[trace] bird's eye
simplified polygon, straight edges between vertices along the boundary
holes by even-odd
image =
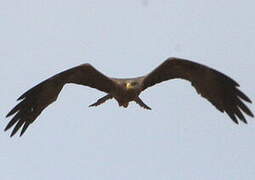
[[[133,86],[136,86],[137,84],[137,82],[131,82],[132,87]]]

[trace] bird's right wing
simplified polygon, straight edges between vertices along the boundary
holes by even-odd
[[[18,100],[22,100],[8,113],[6,117],[16,114],[14,116],[7,125],[5,129],[6,131],[10,128],[15,125],[12,131],[11,136],[13,136],[22,126],[21,135],[25,132],[27,128],[39,115],[48,105],[52,103],[57,99],[58,95],[63,87],[67,83],[73,83],[87,86],[98,89],[98,90],[103,91],[107,93],[111,93],[116,87],[114,82],[109,78],[101,73],[89,64],[84,64],[67,70],[55,75],[32,88],[19,97]]]
[[[150,73],[146,76],[142,77],[142,88],[143,90],[156,84],[167,80],[174,79],[178,78],[190,81],[192,85],[197,91],[202,96],[211,102],[219,111],[223,112],[225,111],[235,123],[239,123],[238,122],[237,118],[246,123],[246,121],[242,111],[248,115],[254,117],[252,113],[242,100],[246,101],[251,103],[251,100],[242,92],[237,88],[239,84],[229,77],[220,72],[201,64],[196,63],[188,60],[177,58],[169,58]]]

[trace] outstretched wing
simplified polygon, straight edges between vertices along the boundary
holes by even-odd
[[[169,58],[154,70],[146,76],[144,78],[142,84],[143,90],[156,84],[168,80],[178,78],[184,79],[190,81],[192,85],[197,91],[202,96],[211,102],[218,110],[222,112],[226,112],[233,121],[238,124],[238,118],[245,123],[247,123],[245,118],[243,112],[252,117],[253,115],[249,108],[244,104],[242,100],[251,103],[251,100],[242,92],[237,88],[239,84],[229,77],[220,72],[208,67],[188,60],[176,58]]]
[[[18,100],[23,100],[15,106],[7,115],[6,118],[14,114],[15,115],[6,126],[5,131],[14,126],[11,135],[12,136],[22,127],[20,136],[25,132],[27,128],[39,115],[48,105],[52,103],[57,99],[58,95],[63,87],[67,83],[73,83],[88,86],[105,92],[110,93],[114,90],[115,86],[114,82],[109,78],[104,75],[98,71],[92,66],[89,64],[84,64],[67,70],[55,75],[32,88],[19,97]]]

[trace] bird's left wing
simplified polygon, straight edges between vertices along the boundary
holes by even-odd
[[[7,125],[5,131],[14,126],[11,135],[12,137],[22,126],[21,135],[25,132],[27,128],[39,115],[48,105],[52,103],[57,99],[58,95],[63,87],[67,83],[73,83],[88,86],[103,91],[107,93],[111,93],[115,88],[115,83],[109,78],[101,73],[89,64],[84,64],[67,70],[55,75],[32,88],[19,97],[18,100],[22,100],[7,114],[6,118],[14,114],[14,116]]]
[[[242,100],[251,103],[251,100],[242,92],[237,88],[239,84],[229,77],[220,72],[208,67],[188,60],[176,58],[169,58],[159,66],[146,76],[143,77],[142,86],[143,90],[156,84],[164,81],[177,78],[184,79],[190,81],[197,91],[202,96],[211,102],[219,111],[223,112],[225,111],[235,123],[239,123],[238,122],[237,118],[246,123],[246,121],[242,111],[253,118],[253,115],[249,108],[244,104]]]

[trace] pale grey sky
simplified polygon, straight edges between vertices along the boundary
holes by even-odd
[[[0,132],[0,179],[11,180],[87,179],[92,180],[167,180],[171,179],[208,180],[251,180],[255,179],[255,163],[254,152],[255,124],[254,119],[247,117],[249,124],[234,125],[228,116],[217,111],[209,102],[197,95],[195,91],[187,81],[173,80],[151,88],[143,93],[141,97],[153,110],[148,112],[132,102],[128,109],[120,108],[114,100],[95,108],[87,107],[105,93],[84,86],[67,85],[61,93],[57,102],[47,108],[29,128],[22,138],[17,137],[9,138],[9,133]],[[242,89],[254,102],[255,35],[255,20],[254,1],[250,0],[237,1],[227,0],[212,1],[198,0],[189,1],[185,0],[110,0],[106,1],[92,0],[36,0],[0,1],[0,38],[0,74],[2,86],[0,90],[2,105],[0,111],[2,119],[0,126],[2,130],[9,120],[3,116],[16,104],[15,99],[25,91],[48,77],[61,71],[83,63],[90,63],[107,75],[114,77],[132,77],[148,73],[168,57],[173,56],[190,59],[207,65],[225,73],[240,83]],[[249,108],[254,111],[254,104]]]

